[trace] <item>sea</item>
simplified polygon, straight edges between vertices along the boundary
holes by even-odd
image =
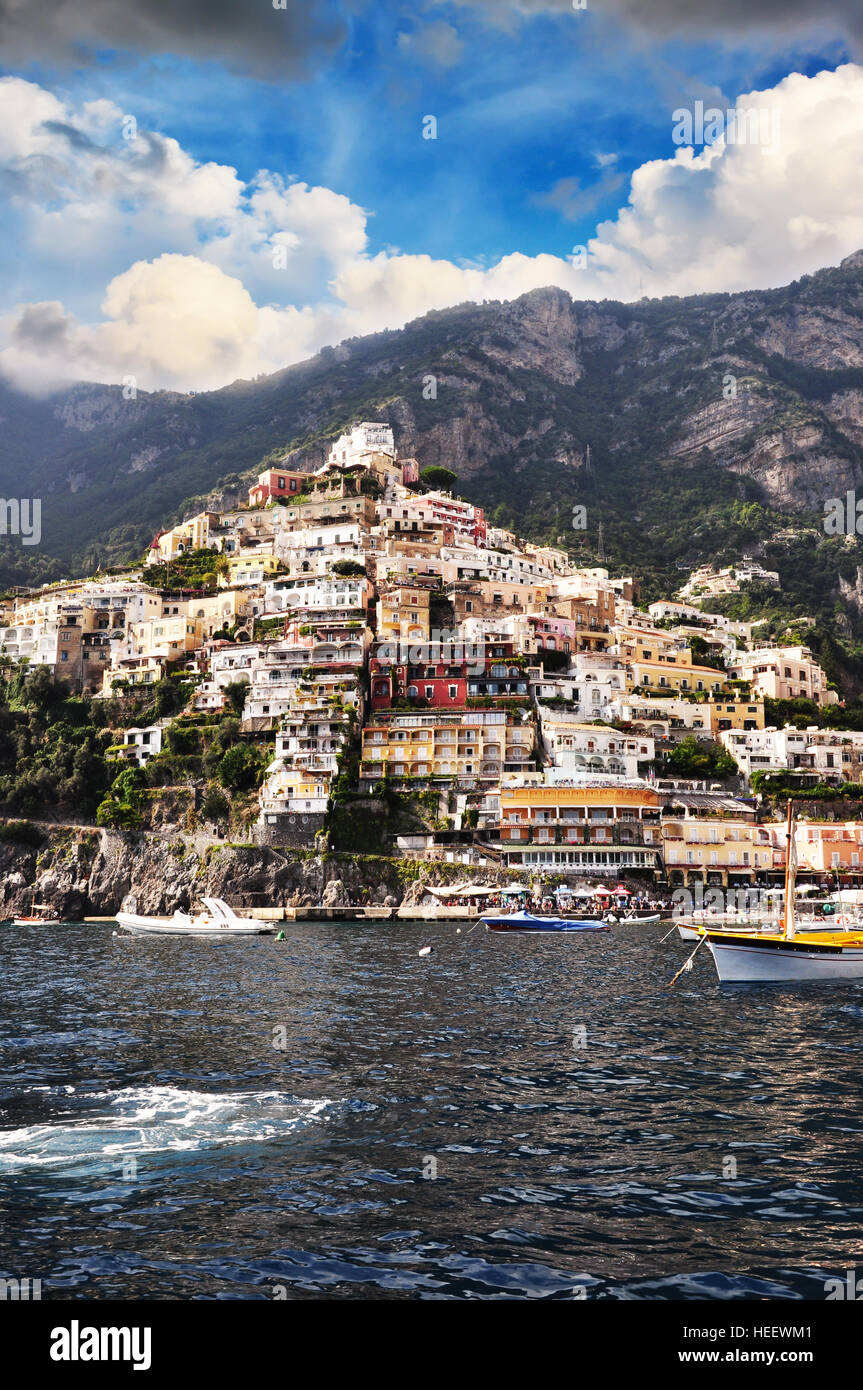
[[[863,1263],[861,1161],[863,1129],[863,988],[854,985],[720,987],[706,951],[670,986],[691,949],[663,924],[631,925],[585,935],[501,936],[469,923],[285,923],[285,938],[161,940],[129,936],[110,923],[0,928],[0,1277],[41,1281],[41,1299],[691,1300],[824,1299],[826,1282]]]

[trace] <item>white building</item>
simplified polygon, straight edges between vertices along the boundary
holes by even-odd
[[[157,725],[146,727],[125,729],[123,739],[125,755],[130,761],[135,761],[141,768],[148,762],[150,758],[159,754],[162,747],[162,728]]]
[[[829,782],[856,782],[863,779],[863,732],[821,729],[814,726],[801,730],[790,725],[780,729],[771,727],[763,730],[725,730],[718,736],[748,778],[756,771],[794,771],[812,774],[814,779]]]
[[[738,653],[729,669],[731,677],[751,682],[753,693],[774,699],[805,698],[823,706],[838,703],[838,693],[828,689],[826,675],[808,648],[799,645],[762,647]]]
[[[333,562],[346,559],[364,563],[364,549],[363,539],[367,533],[355,523],[337,524],[328,526],[318,526],[298,531],[278,530],[275,537],[274,554],[288,567],[291,577],[306,575],[316,575],[323,576],[331,573]]]
[[[261,611],[264,616],[274,616],[299,609],[317,613],[329,610],[340,611],[357,610],[365,612],[372,592],[372,585],[365,577],[344,577],[332,574],[324,576],[317,576],[310,580],[284,579],[264,583]]]
[[[547,712],[541,709],[541,742],[547,761],[558,775],[568,777],[591,774],[603,774],[615,777],[638,779],[639,764],[652,760],[655,755],[654,741],[650,736],[627,734],[616,730],[583,723],[560,712]]]
[[[520,586],[534,586],[539,583],[551,581],[554,577],[553,572],[546,566],[520,553],[513,553],[470,547],[445,547],[441,548],[442,568],[442,577],[445,584],[471,579]]]
[[[382,454],[395,458],[396,454],[393,432],[389,425],[372,422],[363,422],[353,426],[349,432],[341,435],[331,448],[328,457],[328,464],[342,468],[349,468],[357,465],[368,466],[374,456]]]

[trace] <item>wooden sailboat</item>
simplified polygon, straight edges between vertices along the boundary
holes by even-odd
[[[733,931],[706,929],[705,934],[721,983],[784,982],[810,982],[863,979],[863,932],[832,930],[812,932],[797,930],[794,896],[797,868],[793,805],[789,799],[787,807],[787,828],[784,908],[778,935],[765,930]]]
[[[18,916],[13,919],[13,925],[61,925],[62,919],[57,916],[56,912],[49,904],[35,903],[35,892],[31,901],[31,914]]]

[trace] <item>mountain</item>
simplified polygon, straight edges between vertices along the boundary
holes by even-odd
[[[461,493],[485,505],[494,519],[535,538],[555,541],[587,561],[600,556],[641,576],[646,598],[676,589],[684,569],[704,561],[755,555],[782,576],[782,594],[751,594],[732,602],[741,615],[766,614],[769,631],[802,630],[816,618],[827,654],[846,684],[863,675],[863,560],[858,539],[823,535],[824,502],[863,485],[863,251],[781,289],[620,303],[577,302],[556,288],[531,292],[514,301],[467,304],[425,316],[402,329],[346,342],[276,374],[203,394],[141,393],[126,401],[122,387],[83,385],[39,400],[0,385],[0,486],[5,497],[35,494],[43,498],[43,543],[28,550],[12,537],[0,542],[0,583],[49,578],[140,555],[154,533],[210,496],[241,497],[249,478],[272,458],[314,467],[324,459],[331,439],[358,418],[390,421],[401,453],[456,469]],[[574,505],[587,507],[587,529],[574,530]]]

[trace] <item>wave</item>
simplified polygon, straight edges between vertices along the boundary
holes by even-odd
[[[335,1103],[326,1099],[304,1100],[275,1091],[203,1092],[165,1086],[128,1087],[118,1091],[89,1093],[86,1097],[87,1110],[99,1110],[98,1114],[32,1125],[0,1132],[0,1173],[15,1173],[31,1167],[90,1165],[161,1152],[192,1152],[221,1146],[263,1142],[288,1135],[326,1117]]]

